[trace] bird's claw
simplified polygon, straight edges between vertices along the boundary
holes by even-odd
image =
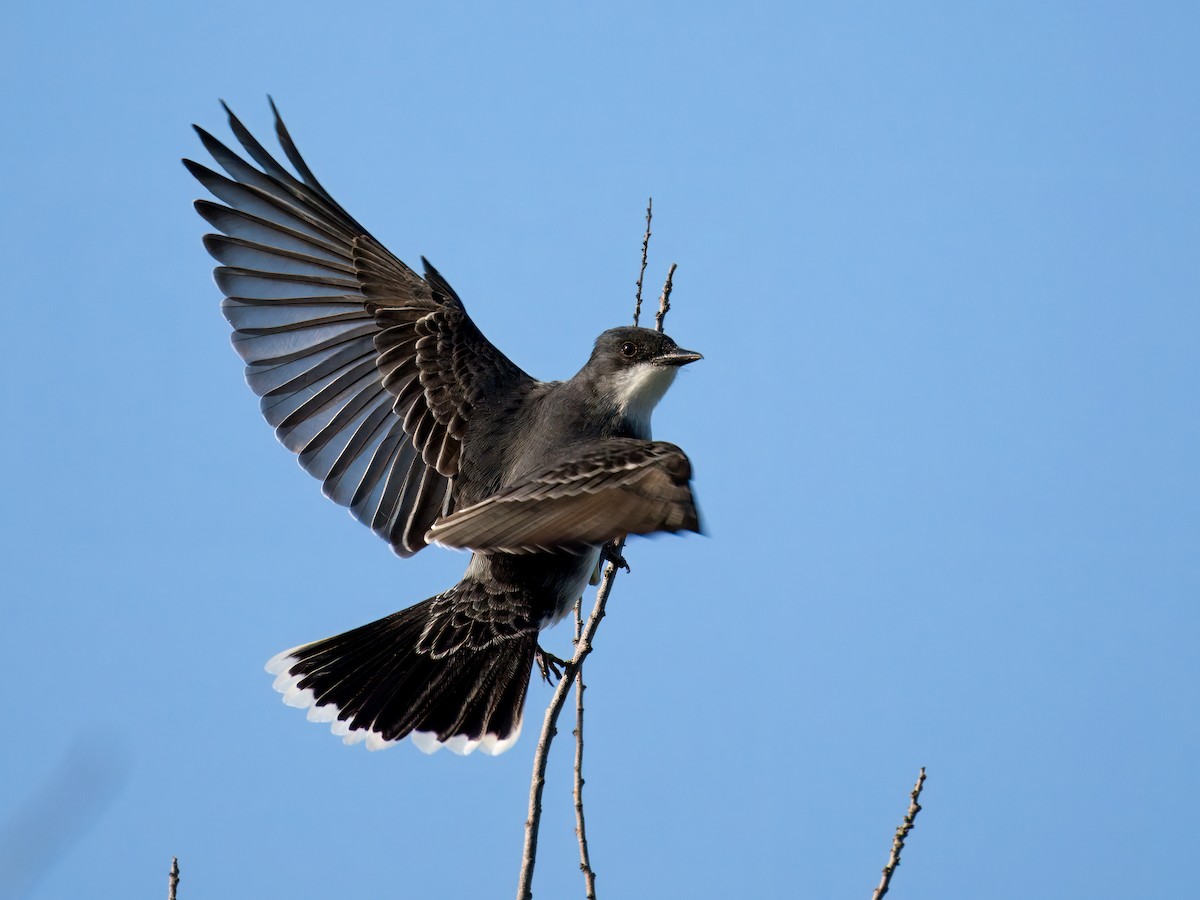
[[[561,679],[563,669],[567,666],[568,662],[546,651],[538,645],[535,652],[535,662],[544,680],[549,684],[553,685],[555,681]]]
[[[601,550],[601,558],[605,561],[610,562],[618,568],[624,569],[627,573],[631,573],[631,568],[623,556],[615,542],[609,542],[604,544]]]

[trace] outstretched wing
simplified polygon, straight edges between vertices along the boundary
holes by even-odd
[[[684,452],[673,444],[629,439],[612,439],[586,443],[570,449],[551,466],[435,523],[426,536],[429,541],[452,547],[518,553],[548,550],[581,550],[623,535],[701,530],[690,483],[691,465]]]
[[[323,482],[324,493],[389,542],[398,555],[409,556],[423,548],[429,525],[452,509],[460,443],[474,403],[482,392],[517,388],[531,379],[488,342],[470,320],[456,295],[428,263],[424,279],[381,246],[323,188],[301,157],[272,102],[278,140],[299,178],[278,162],[226,107],[231,130],[257,168],[197,126],[202,143],[228,177],[185,159],[188,170],[221,202],[196,201],[197,211],[222,234],[205,235],[205,246],[220,263],[213,276],[226,296],[221,309],[234,329],[233,344],[246,363],[246,377],[281,442],[299,456],[301,467]]]

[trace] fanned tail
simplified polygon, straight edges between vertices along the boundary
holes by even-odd
[[[266,671],[277,676],[274,685],[288,705],[307,709],[309,721],[332,722],[332,731],[349,743],[365,742],[368,749],[379,750],[411,735],[416,746],[428,754],[444,746],[464,755],[478,748],[491,755],[508,749],[520,734],[523,705],[537,644],[537,628],[529,620],[520,597],[489,592],[477,582],[465,580],[450,591],[343,634],[284,651],[267,663]]]

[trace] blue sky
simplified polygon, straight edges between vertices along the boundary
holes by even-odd
[[[869,896],[920,765],[929,767],[924,809],[892,888],[895,898],[1178,897],[1192,888],[1200,729],[1200,400],[1198,15],[1193,4],[566,4],[365,5],[218,3],[20,4],[5,19],[2,251],[5,264],[3,603],[8,710],[0,752],[0,857],[12,863],[0,897],[162,896],[171,855],[184,867],[180,897],[511,896],[515,890],[534,733],[498,759],[349,748],[280,703],[261,665],[278,650],[363,623],[439,591],[459,578],[467,557],[435,549],[405,562],[325,498],[262,424],[227,336],[192,200],[203,194],[177,160],[202,153],[190,123],[227,137],[219,97],[267,140],[270,91],[318,178],[402,259],[427,255],[454,284],[479,326],[524,369],[544,379],[573,374],[597,333],[630,317],[646,196],[656,201],[649,283],[679,263],[668,333],[707,357],[684,373],[656,413],[655,432],[691,455],[709,536],[634,541],[589,666],[589,830],[601,897]],[[580,896],[565,740],[552,758],[536,896]],[[526,725],[539,719],[550,691],[533,686]],[[547,642],[566,653],[565,626]]]

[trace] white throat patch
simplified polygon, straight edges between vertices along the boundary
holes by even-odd
[[[651,439],[651,413],[675,379],[679,368],[648,363],[641,363],[614,376],[611,382],[616,407],[629,424],[638,437],[647,440]]]

